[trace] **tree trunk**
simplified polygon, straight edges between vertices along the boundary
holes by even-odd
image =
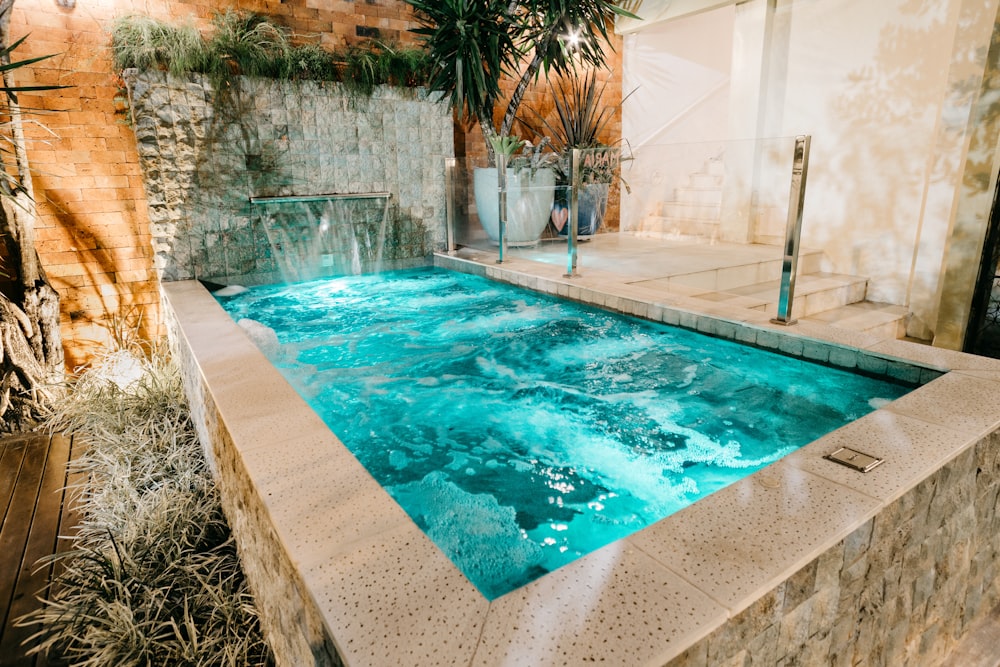
[[[37,211],[32,195],[32,185],[20,108],[14,89],[13,69],[3,71],[3,90],[6,98],[0,109],[9,117],[5,129],[14,155],[13,178],[15,185],[4,206],[0,206],[0,234],[9,237],[8,252],[15,272],[16,286],[13,294],[0,298],[0,414],[3,418],[3,430],[12,431],[26,428],[41,416],[45,402],[63,377],[64,358],[61,340],[58,294],[49,283],[41,266],[35,246],[34,230]],[[9,28],[13,0],[0,0],[0,49],[10,45]],[[0,64],[10,65],[9,53],[5,52],[0,58]]]
[[[509,136],[521,103],[531,81],[537,77],[542,61],[542,56],[544,45],[536,48],[535,54],[522,74],[512,94],[499,132],[501,136]]]
[[[15,433],[31,429],[44,412],[45,406],[54,393],[55,386],[50,383],[47,370],[36,358],[28,342],[35,330],[26,314],[0,293],[0,414],[3,418],[0,433]]]

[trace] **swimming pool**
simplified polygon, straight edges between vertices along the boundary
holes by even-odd
[[[261,288],[220,300],[294,386],[390,494],[489,600],[493,599],[598,548],[645,527],[906,393],[910,387],[830,368],[679,329],[622,316],[464,274],[430,269]]]

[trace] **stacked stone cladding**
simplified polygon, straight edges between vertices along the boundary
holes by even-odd
[[[269,242],[267,224],[250,198],[286,195],[391,193],[389,220],[382,257],[393,267],[425,263],[431,251],[445,247],[445,158],[453,155],[452,120],[446,106],[424,92],[381,87],[369,98],[348,95],[340,85],[241,78],[233,88],[219,94],[207,79],[193,74],[182,80],[158,71],[126,73],[147,198],[156,269],[165,281],[194,278],[255,283],[280,280],[280,266]],[[360,222],[367,234],[382,222],[382,203],[377,203]],[[349,264],[349,258],[341,257],[333,265]],[[352,248],[338,248],[338,252],[349,254]]]
[[[970,627],[1000,604],[1000,578],[996,567],[1000,551],[1000,520],[995,510],[1000,496],[1000,434],[994,432],[964,451],[838,543],[670,663],[668,667],[832,665],[939,665]]]

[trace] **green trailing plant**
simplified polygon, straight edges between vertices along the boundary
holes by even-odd
[[[32,639],[35,653],[47,651],[73,663],[96,666],[205,664],[218,665],[268,665],[274,662],[260,634],[258,620],[212,478],[193,428],[177,369],[157,352],[146,356],[119,349],[82,373],[64,399],[56,404],[49,428],[73,433],[87,444],[84,454],[72,464],[85,481],[77,490],[84,518],[71,549],[51,558],[61,564],[61,571],[41,609],[18,621],[41,626]]]
[[[288,31],[260,15],[242,11],[228,10],[215,15],[212,21],[214,29],[207,46],[212,57],[210,61],[211,73],[223,80],[235,75],[242,75],[254,77],[276,77],[286,70],[291,50],[291,44]]]
[[[404,48],[374,39],[360,44],[351,46],[336,56],[342,68],[341,79],[347,89],[361,96],[370,96],[377,86],[387,84],[399,87],[419,87],[425,82],[428,69],[428,62],[426,52],[416,48]]]
[[[9,43],[9,30],[12,0],[4,0],[0,5],[0,138],[0,197],[4,200],[0,209],[0,272],[5,278],[0,297],[0,432],[16,432],[33,428],[44,415],[48,403],[58,392],[56,387],[63,377],[63,357],[59,317],[59,297],[42,268],[34,242],[37,211],[33,196],[32,178],[23,123],[25,114],[41,111],[20,105],[20,93],[48,91],[68,87],[60,85],[20,85],[14,79],[19,70],[52,57],[42,56],[18,60],[12,58],[14,51],[26,41],[24,37]]]
[[[198,30],[192,24],[172,25],[150,17],[131,15],[117,18],[112,25],[111,36],[112,63],[116,71],[130,68],[143,69],[163,68],[176,76],[187,72],[204,72],[208,69],[209,54],[206,44]]]
[[[393,43],[378,41],[374,43],[378,50],[379,56],[379,79],[381,83],[399,87],[417,87],[422,86],[426,83],[429,72],[429,60],[427,52],[423,48],[411,47],[403,47]]]
[[[331,52],[314,43],[295,44],[295,36],[287,29],[258,14],[242,11],[227,10],[216,14],[212,20],[212,28],[207,40],[191,25],[174,26],[149,17],[130,16],[119,19],[113,24],[111,44],[114,68],[118,71],[129,68],[144,69],[163,69],[175,75],[191,72],[209,75],[218,89],[230,88],[235,76],[266,77],[287,80],[310,80],[342,82],[349,91],[357,95],[370,95],[378,85],[387,84],[403,87],[425,86],[429,69],[429,58],[423,49],[399,46],[378,40],[368,40],[348,47],[339,52]]]
[[[279,77],[283,79],[299,79],[329,81],[336,81],[339,77],[338,67],[334,55],[317,44],[308,43],[294,46],[288,51],[286,64]]]
[[[375,49],[358,46],[351,46],[343,53],[344,73],[343,80],[346,87],[359,95],[370,96],[380,79],[381,69],[379,54]]]

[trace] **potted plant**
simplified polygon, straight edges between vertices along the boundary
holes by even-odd
[[[608,28],[615,15],[634,16],[606,0],[408,0],[422,26],[414,31],[423,38],[431,63],[430,87],[444,94],[456,115],[461,119],[478,122],[486,142],[491,165],[495,163],[495,152],[489,141],[495,137],[509,137],[522,100],[529,84],[543,74],[569,74],[581,66],[600,67],[606,62],[605,49],[610,47]],[[516,83],[499,124],[494,126],[497,105],[501,98],[500,82],[506,76],[516,76]],[[485,175],[475,180],[484,185],[488,179]],[[480,208],[480,217],[488,213]]]
[[[505,207],[505,242],[512,246],[523,246],[537,243],[548,222],[555,195],[556,173],[552,166],[554,154],[544,152],[546,141],[535,147],[517,137],[507,136],[496,136],[491,139],[490,145],[498,166],[476,169],[474,173],[474,195],[480,222],[490,239],[495,243],[500,243],[499,227],[500,191],[498,178],[499,165],[505,165],[505,178],[503,182],[506,196]]]
[[[609,107],[600,104],[608,81],[599,85],[596,69],[591,69],[582,76],[565,77],[550,84],[554,106],[554,117],[548,119],[535,109],[530,110],[541,127],[522,121],[534,134],[549,136],[553,148],[560,155],[556,164],[557,188],[551,218],[557,232],[562,235],[568,234],[569,194],[572,153],[574,149],[586,149],[580,180],[583,186],[578,194],[577,226],[579,238],[588,239],[599,230],[605,215],[610,187],[617,175],[619,164],[619,151],[616,146],[602,141],[601,136],[621,104]]]

